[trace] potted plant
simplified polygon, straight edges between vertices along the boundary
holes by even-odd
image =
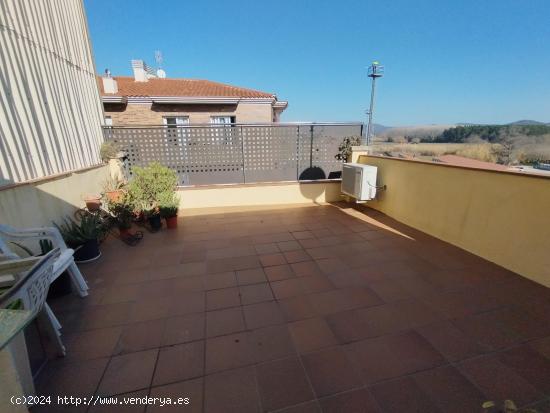
[[[120,157],[121,153],[119,146],[114,142],[112,141],[106,141],[101,144],[100,149],[100,156],[103,161],[103,162],[107,162],[111,159],[117,159]]]
[[[84,197],[84,200],[86,204],[86,208],[91,212],[95,212],[99,210],[101,206],[101,195],[91,194]]]
[[[124,195],[126,184],[123,180],[118,179],[110,177],[104,184],[104,192],[108,202],[111,203],[118,203],[122,202],[122,199]]]
[[[130,197],[136,205],[137,211],[141,211],[147,219],[153,231],[160,229],[162,225],[159,207],[161,199],[167,196],[162,194],[174,193],[177,183],[177,175],[173,170],[164,166],[155,161],[146,167],[134,167],[132,171],[133,173],[133,178],[128,186],[128,192]]]
[[[127,238],[129,235],[129,231],[132,226],[132,222],[134,218],[134,208],[130,201],[128,196],[123,193],[120,198],[115,201],[108,201],[108,208],[110,212],[115,218],[118,229],[122,238]]]
[[[160,216],[165,219],[166,223],[168,229],[173,229],[177,228],[177,216],[179,205],[179,199],[174,191],[166,192],[161,195],[159,201],[159,206]]]
[[[75,261],[80,263],[93,261],[101,256],[98,240],[103,230],[98,214],[89,213],[81,216],[79,223],[71,218],[66,218],[60,225],[54,224],[59,230],[68,247],[74,249],[74,257]]]
[[[155,232],[162,228],[162,224],[160,212],[158,206],[154,203],[143,203],[141,209],[144,215],[147,220],[152,231]]]

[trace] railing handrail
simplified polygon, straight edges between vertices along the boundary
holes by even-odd
[[[239,127],[274,127],[297,126],[360,126],[365,124],[362,122],[288,122],[282,123],[279,122],[275,123],[239,123],[217,124],[204,123],[202,124],[173,125],[112,125],[114,126],[107,125],[103,125],[104,129],[164,129],[189,128],[216,128]]]

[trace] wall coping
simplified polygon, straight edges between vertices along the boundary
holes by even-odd
[[[288,181],[268,182],[242,183],[240,184],[212,184],[204,185],[182,186],[178,186],[177,189],[179,191],[198,190],[207,189],[222,189],[243,188],[248,188],[270,186],[308,185],[325,184],[331,184],[329,183],[340,184],[342,179],[323,179],[321,180]]]
[[[537,174],[518,171],[501,171],[481,168],[466,166],[432,162],[418,159],[411,159],[391,157],[387,156],[370,154],[366,153],[367,154],[358,154],[359,157],[365,156],[366,157],[396,161],[406,162],[418,164],[422,164],[437,167],[456,168],[454,169],[469,170],[483,172],[497,174],[501,174],[509,176],[515,176],[529,178],[533,178],[550,180],[550,175]],[[358,153],[362,150],[357,150]]]
[[[84,168],[72,170],[65,172],[60,173],[46,176],[46,177],[37,178],[25,181],[8,184],[0,187],[0,191],[3,191],[17,188],[25,186],[39,184],[55,180],[69,176],[74,174],[83,173],[94,169],[98,169],[104,166],[107,166],[107,164],[103,163]]]

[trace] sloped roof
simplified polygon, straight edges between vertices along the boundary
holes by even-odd
[[[472,168],[492,170],[501,171],[510,171],[508,166],[499,164],[477,160],[456,155],[447,155],[436,156],[440,162],[452,165],[468,167]]]
[[[146,82],[136,82],[133,77],[114,77],[117,82],[118,90],[117,94],[106,94],[103,89],[103,83],[99,77],[99,85],[101,96],[124,96],[128,97],[175,96],[198,97],[226,97],[249,98],[276,98],[275,94],[225,84],[208,80],[192,79],[176,79],[172,78],[158,79],[150,79]]]

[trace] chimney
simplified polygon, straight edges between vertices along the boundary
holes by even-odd
[[[134,76],[134,80],[137,82],[147,82],[151,78],[155,78],[157,77],[153,69],[149,68],[146,63],[142,60],[131,60]]]
[[[117,81],[113,78],[112,77],[110,72],[109,69],[105,69],[105,74],[102,78],[103,86],[104,93],[109,94],[115,94],[118,92],[118,88]]]

